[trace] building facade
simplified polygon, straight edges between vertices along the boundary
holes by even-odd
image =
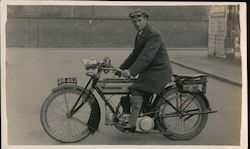
[[[208,55],[210,55],[228,59],[232,60],[235,59],[239,59],[241,58],[240,49],[240,31],[239,10],[239,5],[231,5],[227,6],[213,6],[210,8],[209,19],[208,40]]]

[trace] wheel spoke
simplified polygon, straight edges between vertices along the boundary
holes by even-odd
[[[49,116],[54,116],[56,118],[61,117],[65,117],[66,115],[66,114],[63,110],[62,111],[60,107],[58,110],[57,105],[56,107],[52,107],[48,109],[47,113],[51,113],[54,114]],[[51,104],[54,105],[54,104],[55,103]]]
[[[79,119],[75,117],[71,117],[71,119],[75,121],[76,122],[77,122],[82,125],[85,126],[89,127],[88,126],[88,124]]]
[[[178,119],[180,118],[176,117],[175,122],[175,129],[178,129]]]
[[[72,138],[74,136],[73,133],[71,125],[70,120],[68,122],[69,130],[69,134]]]
[[[180,109],[183,110],[182,108],[183,106],[189,99],[188,98],[181,104]],[[182,95],[181,97],[183,97]]]
[[[178,101],[178,94],[175,101],[176,101],[176,108],[177,110],[179,106]]]
[[[84,130],[82,126],[81,128],[82,124],[79,123],[73,120],[71,122],[75,124],[74,126],[76,127],[76,132],[79,132],[80,133]],[[81,125],[81,126],[80,126],[80,125]]]
[[[180,119],[177,119],[177,131],[180,132]]]
[[[68,113],[69,109],[68,102],[67,101],[66,94],[63,89],[64,94],[64,98],[66,105],[66,110]]]
[[[180,131],[183,132],[183,121],[184,120],[180,119]]]
[[[66,136],[64,135],[65,133],[67,121],[66,120],[62,126],[62,131],[61,136],[64,137]],[[59,135],[60,137],[60,134]]]
[[[188,129],[185,128],[188,128],[186,122],[183,122],[184,132]]]
[[[58,101],[53,101],[53,104],[55,104],[56,107],[59,107],[55,109],[61,109],[61,110],[63,113],[66,113],[65,109],[62,106],[60,103],[58,103]],[[58,97],[57,97],[58,98]],[[59,101],[60,101],[60,100]],[[57,106],[56,105],[57,105]]]
[[[193,97],[189,102],[182,110],[184,111],[191,103],[195,98],[194,95]]]
[[[186,120],[186,123],[188,127],[188,128],[192,127],[192,123],[191,123],[189,118],[187,122]]]
[[[53,128],[50,124],[51,127],[49,128],[52,130],[54,130],[54,132],[56,132],[56,128],[62,127],[63,126],[62,123],[58,123],[59,124],[53,125]],[[63,123],[64,125],[65,123],[66,122]]]
[[[182,110],[182,94],[179,95],[180,99],[180,104],[178,105],[180,105],[178,109],[181,110]]]

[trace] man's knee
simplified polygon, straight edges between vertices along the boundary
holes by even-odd
[[[130,92],[131,96],[142,96],[143,97],[144,92],[140,90],[134,89],[130,89]]]
[[[143,99],[142,96],[131,96],[130,99],[130,103],[133,104],[139,104],[143,103]]]

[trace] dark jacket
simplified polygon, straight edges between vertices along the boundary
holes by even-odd
[[[128,69],[133,77],[139,74],[139,78],[130,88],[138,89],[149,92],[154,93],[159,93],[163,90],[167,83],[171,81],[172,72],[172,68],[170,64],[168,55],[163,42],[160,35],[158,31],[157,31],[147,24],[144,28],[142,33],[138,37],[138,33],[135,41],[134,50],[120,66],[121,69]]]

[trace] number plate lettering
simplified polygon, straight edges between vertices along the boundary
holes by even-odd
[[[70,77],[68,78],[58,78],[57,81],[58,86],[69,83],[73,84],[77,84],[77,78],[75,77]]]

